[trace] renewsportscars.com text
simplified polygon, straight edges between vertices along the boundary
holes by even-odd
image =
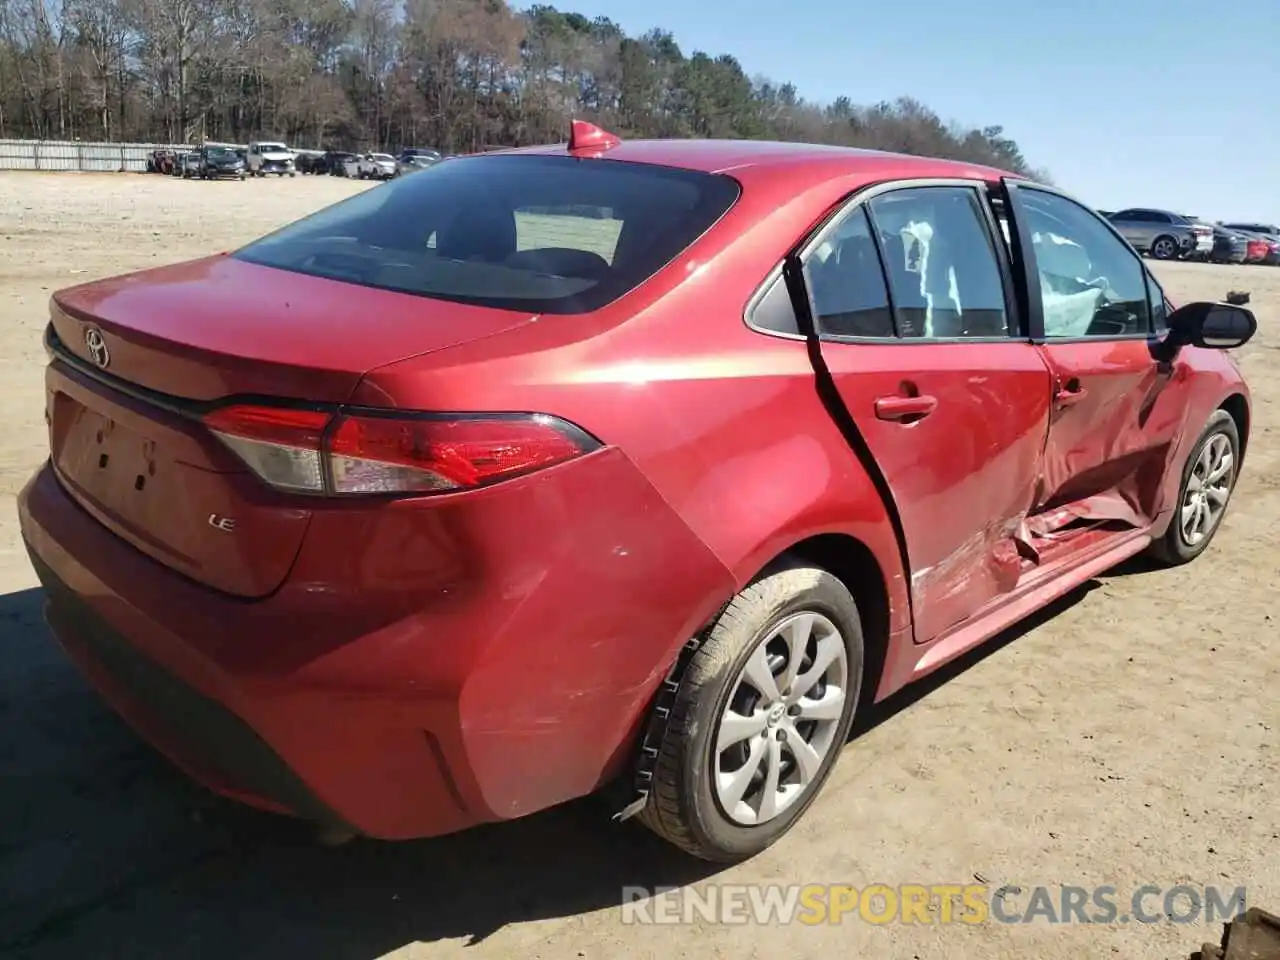
[[[622,899],[623,924],[676,924],[700,922],[768,925],[798,923],[808,925],[860,922],[872,924],[1004,924],[1226,923],[1245,912],[1246,888],[1143,885],[1125,893],[1112,886],[1034,886],[973,884],[841,885],[719,885],[698,889],[674,887],[624,887]]]

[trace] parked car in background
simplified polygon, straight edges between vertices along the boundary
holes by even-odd
[[[1209,547],[1231,502],[1254,418],[1242,372],[1222,351],[1250,341],[1258,322],[1246,307],[1199,301],[1171,308],[1149,266],[1104,219],[1060,190],[975,164],[810,145],[704,140],[628,142],[578,122],[567,144],[460,158],[347,199],[230,253],[57,290],[44,336],[48,452],[16,500],[21,535],[45,593],[45,619],[69,655],[115,708],[184,769],[224,795],[390,841],[524,816],[617,783],[620,811],[700,859],[739,862],[773,845],[814,807],[861,708],[871,707],[1136,554],[1168,566],[1191,563]]]
[[[1270,224],[1245,223],[1224,224],[1224,228],[1243,233],[1247,236],[1256,236],[1268,242],[1268,254],[1260,262],[1270,265],[1280,265],[1280,227]]]
[[[441,152],[435,150],[419,148],[406,148],[396,158],[396,176],[424,169],[442,160]]]
[[[1181,217],[1186,224],[1191,227],[1192,231],[1196,238],[1196,245],[1189,255],[1193,259],[1203,259],[1213,247],[1213,224],[1193,215],[1173,214]]]
[[[233,148],[222,146],[210,146],[202,148],[196,152],[197,162],[197,175],[202,179],[237,179],[243,181],[246,177],[245,165]]]
[[[304,150],[295,151],[295,169],[298,174],[321,174],[327,172],[325,161],[327,155],[324,151]]]
[[[356,160],[352,174],[352,164],[348,163],[347,167],[349,174],[361,179],[371,179],[386,180],[395,177],[397,172],[396,159],[387,153],[370,153],[359,155]]]
[[[1160,260],[1170,260],[1196,251],[1198,235],[1180,215],[1168,211],[1140,208],[1130,208],[1112,214],[1108,219],[1128,242],[1139,252]]]
[[[1276,266],[1280,266],[1280,235],[1259,234],[1259,236],[1267,242],[1269,247],[1269,253],[1263,262],[1267,265]]]
[[[260,177],[270,174],[295,176],[296,172],[294,154],[284,143],[272,141],[250,143],[247,150],[248,166],[249,172],[256,176]]]
[[[358,159],[355,154],[344,151],[329,151],[324,156],[323,160],[325,172],[331,176],[345,177],[349,175],[347,165]]]
[[[199,150],[182,153],[181,168],[181,176],[185,179],[196,178],[200,176],[201,170],[201,155]]]
[[[1213,230],[1214,246],[1205,259],[1218,263],[1244,263],[1248,254],[1248,241],[1244,234],[1226,228],[1215,224]]]
[[[1261,235],[1243,231],[1237,231],[1243,235],[1246,241],[1246,254],[1245,263],[1262,264],[1266,263],[1272,254],[1274,242]]]
[[[151,152],[146,159],[146,173],[158,173],[164,175],[173,175],[177,154],[172,149],[159,149]]]
[[[172,155],[172,162],[169,171],[170,176],[179,177],[184,176],[186,161],[189,151],[174,151]]]

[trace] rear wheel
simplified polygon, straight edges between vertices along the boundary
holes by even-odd
[[[1161,236],[1155,239],[1151,246],[1151,255],[1155,258],[1161,260],[1168,260],[1175,257],[1179,249],[1176,240],[1168,236]]]
[[[656,747],[658,751],[648,803],[641,816],[646,826],[692,855],[708,861],[731,862],[751,857],[773,844],[795,824],[821,790],[847,738],[861,689],[864,662],[863,639],[857,607],[846,586],[824,569],[784,562],[740,592],[720,615],[686,665]]]
[[[1240,446],[1239,434],[1234,420],[1226,411],[1218,410],[1213,414],[1193,449],[1184,469],[1176,508],[1167,532],[1149,548],[1151,555],[1166,565],[1179,565],[1191,561],[1205,551],[1222,522],[1236,481]]]

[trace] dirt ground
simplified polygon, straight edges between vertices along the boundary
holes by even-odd
[[[608,823],[587,803],[437,841],[323,847],[301,825],[213,799],[158,759],[104,708],[45,636],[36,581],[20,543],[12,499],[44,455],[41,331],[50,292],[64,285],[226,249],[362,187],[332,178],[204,183],[152,176],[0,174],[0,918],[0,953],[10,958],[193,957],[340,960],[470,957],[664,958],[701,957],[1069,958],[1119,956],[1129,960],[1184,957],[1219,929],[1175,924],[874,926],[853,918],[838,926],[626,926],[618,909],[623,886],[730,883],[969,884],[1116,886],[1122,899],[1142,884],[1247,887],[1251,904],[1280,907],[1280,664],[1274,652],[1280,637],[1280,433],[1280,269],[1169,264],[1156,269],[1177,299],[1217,299],[1234,289],[1250,290],[1262,330],[1241,358],[1254,392],[1256,426],[1234,504],[1212,550],[1187,568],[1154,573],[1134,566],[1103,576],[1027,626],[877,712],[844,756],[823,796],[788,840],[748,864],[718,872],[687,862],[636,828]]]

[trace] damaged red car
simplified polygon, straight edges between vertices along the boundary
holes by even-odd
[[[1113,565],[1141,552],[1173,565],[1204,552],[1222,522],[1249,444],[1250,395],[1227,350],[1249,341],[1257,322],[1244,306],[1170,303],[1137,253],[1095,212],[1052,187],[970,164],[814,145],[719,141],[627,141],[578,123],[568,144],[455,158],[345,200],[233,252],[59,291],[46,334],[49,458],[20,494],[21,531],[47,595],[47,619],[57,639],[106,699],[159,750],[212,789],[250,803],[378,838],[416,838],[524,815],[614,785],[624,790],[618,806],[694,856],[723,862],[749,856],[777,841],[809,807],[833,768],[858,709],[888,696]]]

